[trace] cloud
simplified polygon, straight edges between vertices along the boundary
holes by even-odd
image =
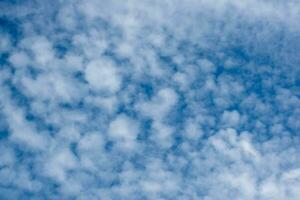
[[[240,119],[240,114],[235,110],[233,111],[224,111],[224,113],[222,115],[221,119],[224,125],[230,127],[235,127],[239,125]]]
[[[174,91],[174,90],[169,88],[165,88],[158,91],[156,96],[152,98],[149,102],[141,102],[141,103],[137,105],[137,110],[138,110],[142,111],[144,115],[152,118],[155,120],[159,120],[163,119],[177,102],[177,95]]]
[[[91,61],[87,66],[85,72],[86,79],[93,89],[111,93],[117,92],[120,88],[121,82],[121,80],[116,69],[111,63],[103,61],[104,60],[100,60],[98,61]]]
[[[108,132],[110,137],[112,138],[122,146],[122,147],[130,149],[131,148],[135,148],[133,147],[135,144],[136,140],[139,129],[137,122],[130,118],[125,115],[119,115],[121,116],[117,116],[116,119],[112,120],[109,126]]]
[[[77,0],[73,1],[52,1],[48,3],[36,1],[4,1],[0,3],[0,37],[0,183],[0,199],[195,199],[215,200],[220,199],[279,199],[297,200],[300,196],[299,189],[300,182],[299,175],[300,164],[299,151],[299,63],[299,2],[294,0],[282,1],[230,0],[197,1],[193,0],[177,1],[113,1]]]

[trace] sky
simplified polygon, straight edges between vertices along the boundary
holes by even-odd
[[[233,200],[300,200],[300,2],[296,0],[215,0],[59,0],[48,1],[36,0],[1,0],[0,5],[0,200],[12,199],[91,200]]]

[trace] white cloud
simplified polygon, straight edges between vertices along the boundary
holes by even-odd
[[[0,40],[0,50],[3,52],[9,51],[11,47],[11,42],[9,37],[7,36],[9,35],[6,35],[2,34],[2,36]]]
[[[1,98],[2,103],[4,103],[2,111],[5,116],[8,123],[9,130],[11,131],[11,134],[9,139],[13,142],[22,146],[26,149],[37,151],[43,150],[47,147],[49,143],[48,136],[42,133],[43,132],[39,133],[36,129],[34,125],[26,120],[24,111],[21,109],[10,103],[11,99],[7,99]],[[3,94],[5,94],[5,90],[3,87]]]
[[[121,85],[121,78],[117,70],[114,65],[110,62],[108,61],[98,60],[96,61],[91,61],[87,66],[85,70],[85,74],[86,78],[90,85],[91,85],[92,89],[111,93],[115,93],[116,92],[120,89]]]
[[[45,65],[48,64],[49,64],[50,61],[53,61],[54,57],[55,56],[53,51],[51,42],[45,37],[41,36],[36,37],[26,38],[20,43],[22,43],[21,46],[30,50],[31,50],[34,56],[34,58],[37,63],[36,67],[43,69],[45,69]]]
[[[30,60],[27,54],[26,53],[21,51],[22,52],[16,52],[11,55],[9,59],[13,66],[18,67],[26,67],[30,62]]]
[[[235,109],[234,111],[224,111],[222,115],[222,119],[221,117],[222,122],[225,126],[226,127],[237,127],[239,125],[240,121],[240,116],[239,111],[238,113]]]
[[[125,115],[119,115],[109,124],[109,128],[108,133],[111,138],[116,140],[122,148],[129,149],[135,148],[137,135],[139,132],[139,127],[137,122],[129,117]]]
[[[200,59],[198,62],[199,65],[201,69],[204,73],[210,73],[215,72],[216,68],[214,64],[210,61],[206,59]]]
[[[74,156],[72,152],[68,149],[63,149],[63,146],[62,149],[58,150],[58,152],[53,152],[53,155],[49,155],[51,156],[48,163],[44,163],[44,170],[46,175],[52,178],[56,181],[61,182],[63,182],[67,180],[67,176],[68,170],[70,170],[76,168],[77,164],[76,158]]]
[[[163,119],[177,102],[178,97],[177,96],[176,92],[172,89],[168,88],[163,88],[158,91],[155,97],[152,98],[151,101],[147,102],[142,102],[137,105],[137,110],[140,111],[146,116],[152,117],[155,120],[159,120]]]

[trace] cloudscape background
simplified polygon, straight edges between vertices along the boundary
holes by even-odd
[[[157,200],[162,199],[199,200],[300,200],[300,41],[300,2],[296,0],[142,0],[56,0],[52,1],[32,0],[1,0],[0,8],[0,199],[50,199]]]

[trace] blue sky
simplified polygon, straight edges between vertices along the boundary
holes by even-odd
[[[214,0],[120,1],[112,0],[22,1],[0,1],[0,195],[0,199],[64,199],[143,200],[174,199],[228,200],[232,199],[255,200],[300,200],[300,142],[299,138],[300,122],[300,26],[298,21],[300,17],[300,2],[292,0],[243,0]]]

